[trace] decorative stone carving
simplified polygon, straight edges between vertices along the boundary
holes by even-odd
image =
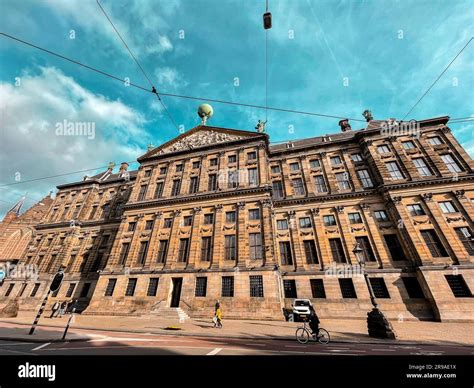
[[[449,223],[461,221],[466,221],[464,217],[462,216],[458,216],[460,217],[448,217],[447,216],[446,221]]]
[[[337,233],[338,231],[337,227],[336,229],[326,229],[325,232],[327,234],[333,233]]]
[[[293,210],[291,210],[287,212],[287,214],[289,218],[294,219],[296,215],[296,212]]]
[[[370,205],[366,203],[361,203],[360,206],[361,209],[365,211],[371,210],[370,209]]]
[[[214,210],[219,213],[222,212],[223,206],[222,204],[218,204],[214,206]]]
[[[337,206],[333,208],[337,211],[338,214],[343,214],[344,212],[344,206]]]
[[[160,153],[167,153],[180,151],[189,150],[199,147],[202,147],[219,143],[240,140],[246,138],[237,135],[210,130],[200,130],[181,139],[160,150]]]
[[[426,193],[422,194],[422,197],[425,202],[431,202],[432,200],[433,194],[431,193]]]
[[[181,215],[182,211],[181,213],[181,210],[175,210],[174,212],[173,210],[173,214],[172,212],[173,217],[177,217]]]
[[[351,227],[351,232],[362,231],[366,231],[366,230],[365,226],[361,226],[363,227]]]
[[[465,197],[465,190],[461,189],[463,190],[457,190],[453,192],[453,193],[457,199],[464,199]]]
[[[272,199],[266,198],[268,199],[264,199],[260,201],[261,205],[264,207],[272,209],[273,207],[273,203]]]
[[[423,220],[413,220],[414,225],[425,224],[431,224],[431,222],[429,218],[427,218]]]
[[[315,216],[319,215],[320,211],[320,209],[318,208],[314,208],[310,209],[311,214]]]
[[[245,208],[246,204],[245,202],[238,202],[236,205],[239,210],[243,210]]]
[[[201,214],[202,210],[202,207],[196,207],[194,208],[193,209],[193,213],[196,215]]]
[[[161,211],[159,211],[154,214],[154,215],[157,220],[158,218],[158,220],[162,218],[163,212]]]

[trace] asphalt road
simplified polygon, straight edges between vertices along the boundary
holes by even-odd
[[[102,331],[91,331],[81,330],[81,333],[106,336],[86,341],[55,343],[40,343],[5,341],[0,341],[0,355],[129,355],[262,355],[405,355],[474,355],[474,346],[442,345],[403,345],[371,344],[332,342],[326,345],[312,342],[305,345],[301,345],[295,341],[271,339],[245,339],[148,334],[122,333]]]

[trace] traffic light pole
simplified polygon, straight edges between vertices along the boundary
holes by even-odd
[[[51,292],[51,291],[48,287],[48,291],[39,309],[34,322],[30,330],[29,335],[32,335],[34,332],[38,322],[43,312],[49,296]]]

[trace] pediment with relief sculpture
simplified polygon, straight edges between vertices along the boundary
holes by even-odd
[[[200,126],[194,128],[187,132],[152,150],[143,156],[143,158],[158,155],[182,151],[186,151],[217,144],[247,139],[261,136],[261,134],[249,131],[233,130],[221,128]]]

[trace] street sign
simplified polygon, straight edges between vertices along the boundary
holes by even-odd
[[[64,272],[60,271],[56,273],[50,286],[50,291],[53,292],[57,291],[59,288],[61,284],[64,277]]]

